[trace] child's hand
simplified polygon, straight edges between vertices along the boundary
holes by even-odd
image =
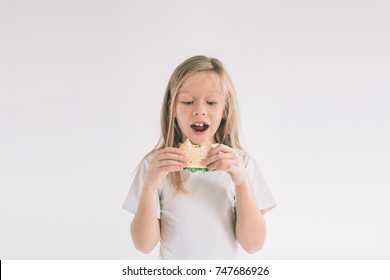
[[[210,150],[207,158],[202,161],[202,164],[206,165],[209,170],[218,170],[227,172],[231,177],[235,185],[237,186],[243,183],[247,180],[247,175],[246,170],[242,163],[238,154],[235,150],[225,145],[221,144],[216,147]]]
[[[187,160],[185,155],[183,151],[178,148],[171,147],[167,147],[157,152],[155,156],[152,159],[145,178],[144,185],[146,188],[154,190],[158,189],[162,181],[166,176],[169,172],[178,171],[182,170],[187,164]]]

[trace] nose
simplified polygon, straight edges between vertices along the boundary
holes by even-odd
[[[202,115],[202,116],[206,115],[206,107],[200,102],[194,107],[193,114],[195,116],[197,116]]]

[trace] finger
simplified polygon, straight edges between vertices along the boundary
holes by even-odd
[[[166,147],[166,148],[159,150],[159,152],[160,154],[165,153],[172,153],[180,155],[185,155],[184,151],[178,148],[172,147]]]
[[[187,159],[185,155],[181,155],[173,153],[167,152],[165,153],[163,153],[157,156],[157,161],[172,160],[181,161],[179,162],[187,163]]]
[[[183,170],[183,168],[179,166],[167,166],[162,168],[163,172],[169,173],[170,172],[179,171]]]
[[[156,162],[155,167],[160,168],[162,168],[170,166],[174,166],[185,167],[186,165],[186,163],[174,160],[164,160]]]
[[[215,170],[228,172],[230,168],[231,162],[226,162],[226,161],[224,162],[215,162],[209,165],[207,165],[207,169],[211,170]]]
[[[234,151],[232,148],[227,146],[223,144],[219,144],[217,147],[213,148],[210,150],[208,155],[211,156],[217,154],[221,152],[226,153]]]
[[[227,159],[237,159],[238,157],[238,156],[235,152],[225,153],[221,152],[214,155],[210,156],[202,161],[201,163],[207,166],[207,165],[211,164],[220,160]]]
[[[235,160],[230,159],[226,159],[222,161],[215,162],[207,166],[208,169],[211,170],[217,170],[229,172],[235,168],[233,167],[237,167],[236,162]]]

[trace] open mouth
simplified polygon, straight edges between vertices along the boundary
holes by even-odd
[[[200,134],[206,131],[209,127],[209,125],[205,123],[196,123],[191,125],[192,130],[197,134]]]

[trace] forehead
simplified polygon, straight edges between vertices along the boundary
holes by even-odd
[[[213,94],[222,95],[223,92],[220,79],[216,73],[209,71],[207,72],[202,72],[189,77],[184,82],[180,89],[178,94]]]

